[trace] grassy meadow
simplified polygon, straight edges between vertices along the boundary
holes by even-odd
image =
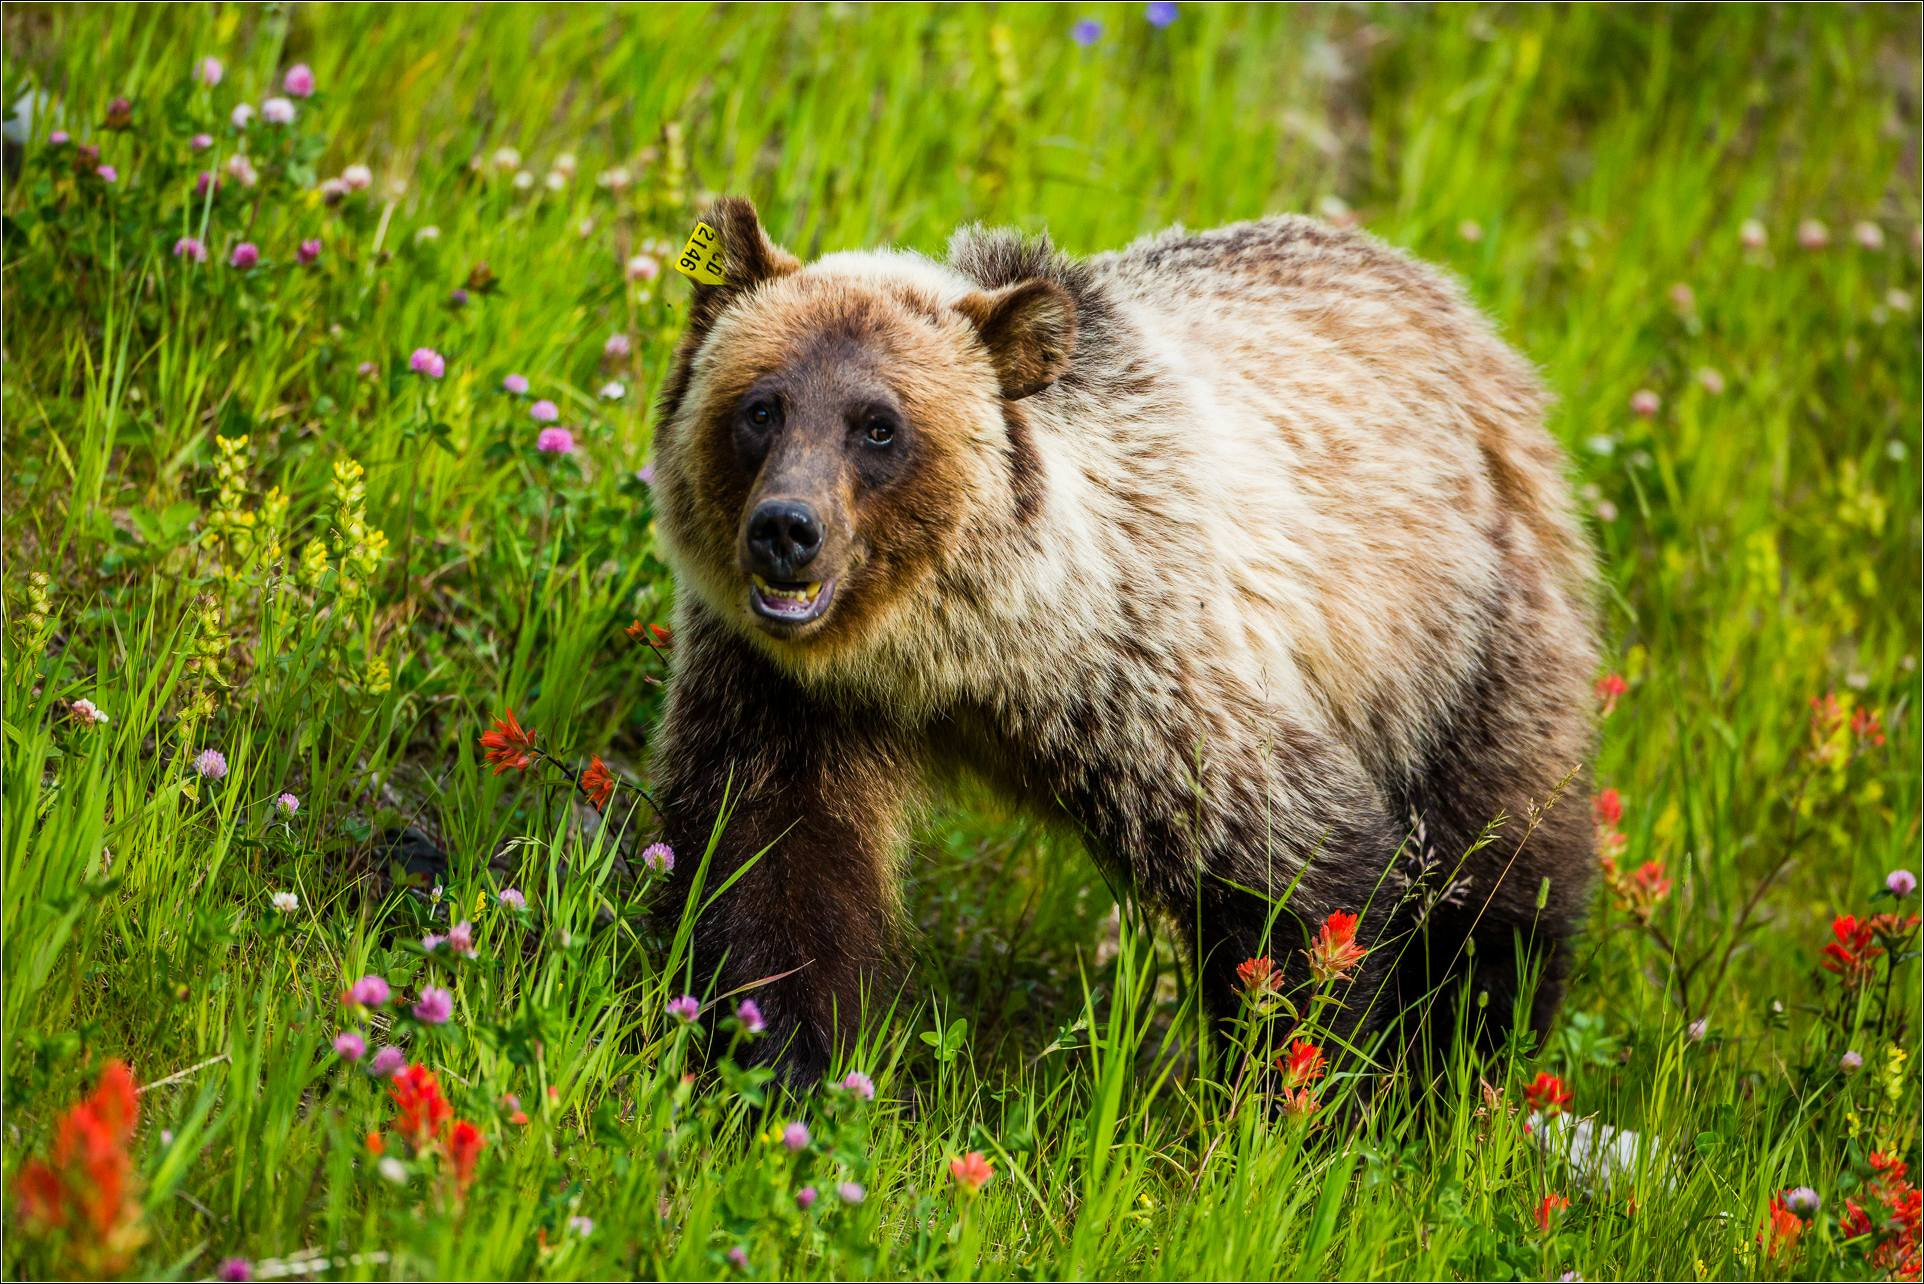
[[[1343,1278],[1918,1278],[1919,1022],[1915,876],[1920,845],[1919,14],[1915,6],[1541,7],[10,5],[4,18],[4,573],[4,1259],[8,1277]],[[1013,224],[1090,253],[1157,229],[1301,210],[1361,226],[1455,272],[1546,375],[1603,568],[1603,727],[1594,806],[1609,862],[1556,1030],[1479,1066],[1460,1059],[1438,1099],[1333,1073],[1307,1119],[1276,1110],[1205,1036],[1181,957],[1117,901],[1072,840],[970,797],[930,820],[909,863],[914,983],[822,1089],[793,1098],[740,1057],[754,1020],[689,976],[686,932],[655,932],[647,805],[621,789],[599,811],[556,765],[494,772],[478,738],[509,709],[555,758],[643,783],[673,643],[656,644],[674,590],[650,527],[650,418],[690,290],[670,262],[710,193],[750,195],[774,237],[802,255],[890,243],[937,253],[960,222]],[[1567,1143],[1580,1127],[1619,1157],[1606,1176]],[[685,990],[710,1000],[691,1024],[669,1007]]]

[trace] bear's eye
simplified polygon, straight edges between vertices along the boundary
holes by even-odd
[[[773,403],[765,399],[758,399],[747,406],[744,415],[746,422],[757,429],[764,429],[773,425],[777,420],[779,411]]]
[[[880,447],[890,445],[895,439],[897,428],[893,420],[885,415],[876,414],[869,417],[864,423],[864,437],[869,444]]]

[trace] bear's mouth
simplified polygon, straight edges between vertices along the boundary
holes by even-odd
[[[824,581],[789,583],[771,581],[759,575],[752,575],[750,600],[753,611],[764,621],[793,628],[819,619],[826,611],[831,601],[836,583],[834,577]]]

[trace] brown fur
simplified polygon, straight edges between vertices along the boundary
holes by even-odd
[[[1291,218],[1159,238],[1081,263],[1009,234],[961,233],[945,266],[902,254],[834,256],[805,268],[769,242],[747,202],[725,201],[713,216],[726,244],[727,284],[700,288],[662,405],[657,468],[663,532],[680,578],[678,659],[657,769],[684,879],[730,799],[708,886],[767,850],[697,927],[698,964],[728,987],[800,967],[761,995],[797,1073],[819,1073],[849,1031],[867,985],[893,986],[895,873],[907,817],[932,782],[965,770],[1077,829],[1096,858],[1185,930],[1210,1004],[1228,1005],[1235,963],[1259,952],[1294,961],[1311,926],[1333,908],[1361,911],[1372,960],[1346,991],[1346,1024],[1368,1030],[1410,1009],[1441,1038],[1451,1009],[1432,1000],[1466,976],[1491,995],[1485,1038],[1502,1035],[1519,963],[1545,969],[1531,1023],[1546,1022],[1559,994],[1559,943],[1576,925],[1592,859],[1582,769],[1590,748],[1590,553],[1573,517],[1537,379],[1448,280],[1366,237]],[[794,629],[766,627],[748,607],[742,532],[746,513],[770,494],[805,497],[829,529],[819,563],[836,584],[822,619]],[[858,423],[871,401],[901,411],[902,437],[871,450]],[[740,427],[744,403],[775,396],[790,416],[765,438]],[[1486,825],[1506,817],[1495,841],[1465,857]]]

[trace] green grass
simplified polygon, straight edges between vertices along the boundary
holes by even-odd
[[[3,100],[51,95],[5,192],[4,1166],[11,1182],[110,1058],[150,1083],[130,1149],[142,1212],[128,1271],[170,1277],[318,1252],[339,1276],[697,1276],[746,1274],[906,1277],[1875,1277],[1835,1219],[1879,1148],[1918,1162],[1918,969],[1913,945],[1852,993],[1817,966],[1835,914],[1876,912],[1886,870],[1916,867],[1919,840],[1918,11],[1910,8],[1184,8],[1161,32],[1136,7],[491,8],[7,6]],[[628,284],[622,262],[650,239],[679,244],[708,191],[752,195],[773,235],[801,254],[893,242],[934,252],[959,222],[1013,223],[1092,252],[1177,221],[1196,227],[1278,211],[1354,211],[1371,231],[1455,271],[1546,374],[1604,563],[1607,651],[1630,688],[1606,723],[1596,779],[1622,792],[1628,865],[1661,860],[1674,886],[1646,926],[1601,892],[1565,1013],[1548,1041],[1454,1073],[1430,1108],[1339,1081],[1309,1128],[1276,1118],[1205,1045],[1177,958],[1125,915],[1075,845],[973,798],[932,822],[910,864],[916,983],[851,1060],[881,1091],[789,1101],[718,1058],[684,1084],[695,1046],[663,1013],[682,953],[641,926],[648,889],[616,875],[616,843],[558,780],[488,774],[475,738],[506,707],[570,759],[597,753],[640,778],[665,666],[622,626],[667,617],[641,466],[687,283]],[[452,1206],[430,1161],[383,1178],[362,1139],[393,1117],[381,1087],[332,1055],[343,987],[367,971],[416,990],[429,906],[390,888],[381,834],[412,819],[447,846],[446,896],[478,925],[479,956],[451,970],[455,1021],[402,1036],[489,1139],[464,1206]],[[1571,1085],[1575,1111],[1655,1140],[1625,1186],[1595,1192],[1523,1132],[1522,1085],[1543,1069]],[[191,201],[193,175],[233,153],[226,112],[304,60],[321,84],[291,129],[249,128],[261,185]],[[1770,1196],[1799,1184],[1826,1201],[1795,1247],[1766,1257],[1755,1241]],[[510,370],[559,404],[581,452],[537,457],[525,404],[497,391]],[[25,1222],[10,1190],[4,1264],[10,1275],[81,1269]],[[1813,696],[1882,714],[1886,736],[1812,734]],[[48,131],[100,145],[119,181],[76,180]],[[234,524],[275,486],[287,503],[277,551]],[[998,1168],[978,1197],[958,1193],[946,1160],[973,1148]],[[365,466],[364,535],[331,488],[344,459]],[[375,185],[330,210],[313,188],[358,161]],[[512,145],[536,182],[522,192],[488,158]],[[198,783],[189,763],[208,746],[226,754],[226,779]],[[442,382],[405,372],[421,345],[447,354]],[[791,1117],[814,1130],[800,1156],[768,1137]],[[227,62],[211,94],[189,81],[200,54]],[[447,303],[481,261],[499,288]],[[135,102],[130,131],[101,128],[116,93]],[[562,151],[580,168],[558,193],[540,183]],[[1572,1199],[1545,1233],[1534,1214],[1546,1192]],[[243,436],[223,493],[216,436]],[[263,249],[252,273],[224,266],[242,238]],[[1804,218],[1829,224],[1828,248],[1798,248]],[[204,267],[169,252],[183,234],[208,242]],[[1094,49],[1068,38],[1089,13],[1106,25]],[[113,719],[86,729],[68,711],[83,697]],[[334,569],[311,581],[300,565],[312,540]],[[528,894],[525,916],[492,903],[507,884]],[[635,337],[630,358],[603,363],[613,332]],[[619,192],[593,180],[615,164],[637,176]]]

